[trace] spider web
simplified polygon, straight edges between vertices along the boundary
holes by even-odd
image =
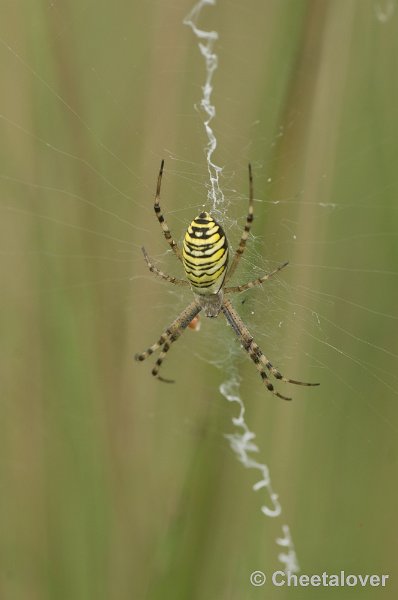
[[[397,2],[315,3],[311,11],[304,2],[198,3],[192,15],[192,2],[130,4],[111,11],[86,0],[79,3],[49,3],[20,10],[5,2],[0,35],[4,92],[0,101],[2,136],[1,200],[2,330],[2,532],[2,593],[45,596],[47,564],[54,582],[53,597],[74,585],[74,596],[96,597],[111,585],[115,598],[129,597],[132,564],[140,565],[136,597],[162,597],[152,580],[166,587],[180,581],[175,565],[195,564],[205,598],[218,582],[228,598],[247,596],[249,568],[268,571],[293,557],[305,572],[329,569],[394,573],[397,446],[397,186],[397,106],[394,58],[397,38]],[[234,297],[232,301],[268,358],[287,376],[322,383],[315,391],[289,386],[294,402],[276,401],[266,390],[223,319],[202,319],[200,332],[187,331],[169,353],[161,372],[178,380],[173,387],[151,381],[149,361],[137,366],[132,356],[154,341],[192,297],[183,290],[166,285],[146,272],[140,248],[143,244],[161,269],[181,278],[182,272],[163,240],[151,207],[161,158],[167,160],[162,187],[162,207],[177,241],[203,205],[219,214],[233,249],[238,243],[247,210],[249,160],[254,172],[255,219],[249,243],[233,282],[249,281],[289,259],[289,267],[261,288]],[[198,17],[197,30],[218,33],[200,39],[203,51],[199,53],[192,30],[182,24],[185,16]],[[248,468],[247,474],[232,461],[225,435],[239,460]],[[275,519],[261,520],[261,506],[267,512],[283,512]],[[198,530],[183,530],[183,524],[197,522]],[[200,561],[190,548],[201,549]]]
[[[216,114],[216,110],[212,102],[212,79],[218,64],[218,57],[214,49],[214,44],[219,39],[216,31],[207,32],[199,28],[198,23],[202,9],[207,5],[215,5],[215,0],[199,0],[183,23],[191,27],[195,35],[199,40],[199,49],[205,60],[206,72],[206,79],[202,89],[202,96],[200,104],[206,116],[204,126],[208,142],[206,148],[206,156],[210,182],[208,197],[212,204],[212,213],[224,222],[226,211],[224,206],[225,198],[220,186],[219,179],[223,169],[213,162],[213,154],[217,147],[217,140],[211,123]],[[238,431],[224,436],[229,440],[231,447],[240,461],[246,468],[259,471],[261,479],[252,486],[255,491],[265,489],[267,493],[270,506],[266,503],[261,508],[263,514],[269,517],[280,517],[282,510],[278,496],[272,489],[270,473],[266,465],[252,458],[252,453],[258,453],[259,449],[254,442],[256,435],[250,429],[245,420],[245,406],[239,391],[239,380],[235,372],[227,381],[221,384],[220,389],[221,394],[229,401],[237,404],[239,408],[239,415],[232,421]],[[280,553],[278,558],[282,563],[286,572],[299,572],[299,565],[293,542],[288,525],[282,524],[282,530],[284,534],[283,538],[277,537],[277,544],[286,547],[287,553]]]

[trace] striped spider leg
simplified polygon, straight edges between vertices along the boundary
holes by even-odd
[[[181,260],[181,254],[178,246],[172,236],[169,228],[162,213],[160,205],[160,195],[161,185],[164,167],[164,160],[162,160],[158,176],[156,192],[154,205],[154,209],[155,213],[163,232],[165,238],[167,242],[179,260]]]
[[[176,341],[191,322],[199,313],[202,309],[195,299],[191,304],[187,306],[162,334],[157,342],[143,352],[134,356],[137,361],[143,361],[160,348],[162,349],[153,369],[151,374],[165,382],[172,383],[174,380],[165,379],[159,376],[159,370],[164,359],[172,343]]]
[[[241,257],[243,255],[254,218],[254,208],[253,204],[254,200],[253,185],[253,181],[251,165],[249,162],[249,207],[245,225],[244,228],[239,245],[235,253],[234,257],[230,266],[227,273],[226,280],[230,279],[237,267]]]
[[[253,337],[240,317],[233,307],[228,299],[224,299],[222,310],[226,318],[240,341],[242,346],[256,366],[268,390],[280,398],[287,400],[292,399],[283,395],[274,389],[274,387],[267,375],[266,369],[278,380],[289,383],[306,386],[315,386],[319,383],[308,383],[295,380],[284,377],[271,363],[254,340]]]

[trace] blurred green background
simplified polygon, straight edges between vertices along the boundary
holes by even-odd
[[[213,78],[216,115],[213,125],[219,143],[214,160],[225,167],[221,182],[227,200],[220,213],[232,245],[237,244],[247,209],[247,162],[253,162],[256,215],[250,247],[234,280],[244,282],[289,259],[289,268],[262,287],[234,298],[234,303],[269,358],[289,377],[321,382],[320,389],[278,385],[295,400],[288,404],[269,395],[223,319],[203,322],[200,332],[187,331],[171,351],[163,368],[164,376],[177,378],[173,386],[152,379],[150,361],[138,365],[132,357],[152,343],[191,299],[190,293],[159,281],[148,273],[139,248],[143,243],[162,269],[181,277],[181,268],[163,240],[152,206],[160,159],[166,159],[161,202],[177,240],[206,201],[208,178],[204,154],[203,115],[193,107],[200,102],[205,67],[192,31],[181,23],[194,4],[187,0],[107,3],[81,0],[34,2],[4,0],[0,20],[1,231],[0,600],[85,599],[233,599],[269,597],[392,598],[397,597],[397,377],[398,7],[395,0],[221,0],[203,11],[199,26],[218,32],[219,67]],[[390,573],[387,588],[253,588],[249,574],[258,568],[269,574],[279,568],[277,539],[284,524],[289,524],[302,573]],[[260,513],[268,495],[251,489],[260,476],[239,464],[224,435],[239,431],[232,422],[239,409],[220,394],[219,385],[238,377],[248,423],[260,452],[251,456],[268,465],[283,511],[275,520]]]

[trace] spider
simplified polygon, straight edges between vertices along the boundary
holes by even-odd
[[[254,340],[246,326],[226,296],[230,294],[242,292],[261,284],[286,267],[289,262],[284,262],[273,271],[242,285],[226,287],[225,283],[233,275],[244,252],[253,220],[253,181],[251,165],[249,163],[249,207],[245,225],[240,242],[228,270],[227,268],[229,251],[227,239],[222,228],[208,212],[201,212],[190,224],[185,234],[181,251],[171,234],[160,207],[160,193],[164,164],[162,160],[157,182],[154,210],[166,240],[174,253],[183,265],[187,280],[181,280],[166,274],[155,266],[143,246],[142,251],[149,270],[162,279],[179,286],[190,286],[194,295],[194,299],[161,335],[157,342],[141,353],[135,356],[136,360],[143,361],[161,347],[160,353],[151,374],[163,381],[171,383],[173,381],[159,376],[159,370],[172,343],[176,341],[202,310],[207,317],[213,318],[223,313],[244,349],[254,363],[267,389],[276,396],[285,400],[292,400],[276,391],[267,374],[267,370],[278,380],[303,386],[315,386],[319,383],[308,383],[284,377],[271,363]]]

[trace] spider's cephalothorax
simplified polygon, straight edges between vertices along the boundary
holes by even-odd
[[[232,287],[225,287],[225,283],[233,274],[245,249],[253,218],[253,185],[251,168],[249,164],[249,180],[250,184],[249,209],[241,239],[228,270],[228,243],[222,228],[207,212],[203,212],[190,224],[184,237],[182,254],[172,236],[160,208],[160,191],[164,162],[162,161],[158,178],[154,209],[166,240],[177,257],[183,263],[187,280],[181,280],[164,273],[154,266],[143,247],[143,251],[149,270],[168,282],[183,286],[191,286],[195,299],[169,326],[162,334],[157,342],[142,353],[135,356],[141,362],[161,347],[161,352],[152,371],[153,375],[164,381],[170,381],[159,376],[159,369],[170,347],[202,310],[207,317],[215,317],[222,312],[238,338],[242,346],[256,366],[267,389],[277,396],[286,400],[291,400],[276,391],[268,376],[267,371],[271,373],[277,380],[307,386],[320,385],[316,383],[308,383],[286,378],[272,365],[256,343],[245,325],[225,294],[244,291],[261,284],[285,267],[288,263],[284,263],[269,273],[245,284]]]
[[[221,289],[227,272],[228,254],[228,244],[222,227],[206,212],[202,212],[189,226],[183,241],[182,260],[186,275],[198,302],[208,317],[216,317],[221,309],[223,295]]]

